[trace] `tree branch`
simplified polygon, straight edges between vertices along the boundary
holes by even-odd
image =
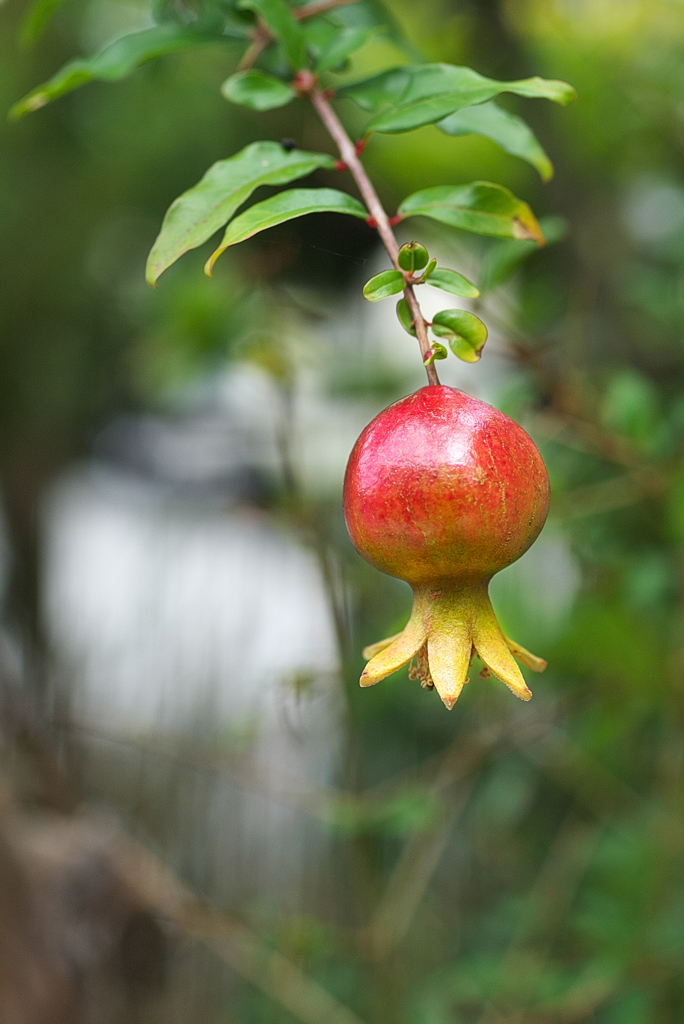
[[[112,852],[113,863],[118,874],[144,902],[191,937],[201,942],[244,978],[257,986],[304,1024],[365,1024],[358,1015],[339,1001],[328,991],[290,959],[271,947],[238,920],[213,909],[187,888],[176,874],[150,851],[122,834],[115,843]]]
[[[400,269],[398,263],[398,244],[384,208],[358,156],[356,148],[324,94],[319,89],[313,89],[309,95],[312,103],[329,133],[337,145],[342,160],[351,173],[368,210],[375,223],[378,233],[395,268]],[[412,285],[407,283],[403,293],[411,311],[429,384],[437,386],[440,382],[434,363],[426,363],[431,354],[431,344],[427,334],[427,325],[423,317]]]
[[[260,55],[274,39],[270,31],[262,19],[258,19],[257,23],[251,35],[251,42],[249,46],[238,63],[237,68],[238,71],[244,71],[250,69],[254,64]]]

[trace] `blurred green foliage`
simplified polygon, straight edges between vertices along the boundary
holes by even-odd
[[[320,827],[331,833],[334,887],[316,915],[252,919],[268,943],[282,950],[369,1023],[460,1024],[595,1022],[599,1024],[678,1024],[684,1017],[684,291],[684,7],[679,0],[395,0],[388,6],[426,59],[466,63],[497,79],[539,74],[572,82],[581,100],[567,111],[540,104],[524,109],[557,172],[545,187],[530,168],[480,138],[451,139],[428,127],[417,135],[377,138],[366,161],[390,207],[411,190],[475,177],[502,181],[556,222],[558,243],[539,253],[524,241],[472,246],[484,294],[477,311],[501,339],[513,368],[499,404],[525,424],[542,447],[555,490],[550,529],[558,554],[528,565],[507,570],[497,592],[502,619],[550,661],[530,706],[519,707],[493,683],[475,676],[451,715],[405,677],[362,692],[356,688],[361,646],[402,627],[407,608],[403,587],[375,573],[351,552],[335,503],[312,504],[306,511],[354,592],[347,654],[350,738],[340,794],[320,812]],[[337,223],[333,254],[327,230],[304,222],[248,247],[238,272],[228,260],[215,283],[201,279],[201,254],[188,255],[155,293],[144,290],[144,262],[165,208],[212,163],[259,137],[293,137],[308,149],[327,148],[321,132],[297,107],[256,115],[226,106],[218,87],[232,68],[220,46],[162,59],[116,87],[99,83],[14,126],[0,123],[0,482],[15,554],[10,616],[40,644],[38,504],[51,478],[89,446],[95,430],[117,411],[168,406],[181,384],[230,358],[253,358],[288,387],[288,366],[274,357],[260,319],[267,302],[250,289],[305,282],[329,293],[353,277],[374,240],[362,223]],[[141,23],[136,4],[78,0],[59,5],[44,32],[40,6],[24,30],[27,5],[10,0],[0,9],[0,97],[4,109],[82,48],[96,49],[111,32]],[[245,984],[211,1019],[285,1024],[295,1019],[273,999]],[[399,385],[392,369],[369,365],[358,380],[331,359],[330,394],[390,399]],[[354,66],[360,75],[390,63],[389,42],[372,39]],[[551,599],[574,572],[579,582],[564,605]]]

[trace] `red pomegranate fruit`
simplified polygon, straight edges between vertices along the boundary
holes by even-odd
[[[345,475],[344,508],[348,532],[357,550],[368,562],[390,575],[406,580],[414,590],[413,611],[403,632],[364,649],[369,660],[359,682],[370,687],[411,661],[410,675],[428,688],[435,687],[447,708],[452,708],[465,684],[474,652],[483,660],[483,675],[495,674],[523,701],[532,697],[515,659],[538,672],[547,664],[503,635],[488,596],[488,585],[493,575],[519,558],[540,534],[549,509],[549,483],[543,460],[532,439],[519,425],[491,406],[448,386],[430,385],[388,407],[366,427],[353,448]]]

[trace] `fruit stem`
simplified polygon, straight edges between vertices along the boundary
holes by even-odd
[[[323,92],[315,88],[310,92],[309,97],[321,120],[338,148],[341,159],[351,173],[388,254],[395,268],[400,269],[398,262],[399,247],[388,217],[373,185],[362,164],[355,146]],[[434,363],[426,363],[431,354],[431,345],[427,332],[427,326],[411,284],[407,283],[403,293],[412,315],[429,384],[438,386],[440,382]]]

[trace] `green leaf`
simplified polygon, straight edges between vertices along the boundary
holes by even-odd
[[[444,291],[460,297],[473,298],[479,296],[480,292],[478,288],[460,274],[453,270],[445,268],[438,268],[433,271],[428,280],[427,283]]]
[[[398,270],[387,270],[375,276],[367,282],[363,289],[364,296],[368,301],[375,302],[391,296],[403,291],[405,284],[404,275]]]
[[[354,3],[342,6],[334,10],[334,20],[338,25],[360,27],[374,27],[380,30],[394,45],[398,50],[404,53],[408,60],[419,62],[423,60],[423,56],[414,45],[407,40],[396,17],[382,0],[364,0],[364,3]]]
[[[230,246],[239,243],[266,229],[310,213],[331,212],[347,214],[366,220],[368,215],[362,204],[351,196],[334,189],[320,188],[318,189],[297,189],[287,190],[254,205],[238,216],[229,224],[221,244],[210,257],[205,266],[205,271],[210,277],[217,258]]]
[[[39,39],[51,19],[56,12],[68,0],[36,0],[29,10],[25,17],[22,29],[22,41],[32,43]]]
[[[553,166],[532,131],[523,119],[506,111],[494,102],[487,102],[478,105],[464,108],[438,123],[437,127],[446,134],[453,136],[472,134],[483,136],[497,143],[507,152],[525,160],[537,169],[543,181],[549,181],[553,174]]]
[[[391,133],[408,131],[423,125],[439,122],[462,108],[487,102],[504,91],[527,97],[542,97],[566,104],[575,97],[575,89],[563,82],[533,78],[509,82],[502,82],[487,78],[466,67],[444,64],[430,64],[404,67],[385,72],[368,80],[352,84],[340,90],[340,94],[353,99],[366,110],[379,111],[366,127],[366,132],[377,131]]]
[[[402,298],[397,304],[396,309],[397,316],[402,326],[406,332],[415,337],[417,333],[413,321],[413,317],[406,299]]]
[[[175,200],[168,211],[147,262],[147,280],[153,286],[161,274],[184,253],[202,244],[229,221],[236,211],[259,186],[284,184],[307,175],[318,167],[334,167],[334,159],[328,155],[295,150],[288,152],[278,143],[267,141],[251,144],[232,157],[215,163],[198,183]]]
[[[420,279],[417,283],[426,283],[431,276],[434,272],[437,266],[437,258],[432,258],[427,265]]]
[[[358,50],[381,31],[380,27],[350,27],[338,28],[334,31],[327,45],[321,49],[315,64],[315,70],[320,73],[341,66],[350,55]]]
[[[314,66],[323,53],[334,44],[336,38],[340,31],[340,25],[330,17],[321,16],[306,19],[300,22],[304,33],[306,49],[314,61]]]
[[[231,75],[221,86],[221,93],[228,101],[259,111],[263,111],[283,106],[295,98],[296,94],[290,86],[280,80],[257,69],[252,69]]]
[[[93,57],[71,61],[46,82],[33,90],[11,108],[9,117],[17,119],[44,106],[48,103],[93,80],[112,82],[126,78],[141,65],[160,56],[183,51],[207,42],[214,42],[222,37],[172,24],[166,24],[123,36],[106,46]]]
[[[411,66],[391,69],[366,79],[340,87],[337,91],[338,96],[354,100],[361,108],[369,112],[374,112],[391,103],[397,102],[409,84],[412,70]]]
[[[532,253],[540,251],[537,242],[526,240],[505,239],[494,242],[484,258],[480,276],[480,286],[482,291],[489,291],[505,282]],[[544,217],[539,222],[547,245],[561,240],[566,236],[568,227],[567,222],[563,217]]]
[[[276,38],[281,44],[287,60],[294,69],[298,70],[304,67],[306,62],[305,37],[301,24],[294,18],[285,0],[239,0],[238,4],[240,8],[253,10],[261,17]]]
[[[540,245],[544,244],[544,238],[539,224],[529,206],[504,187],[486,182],[475,182],[462,186],[438,186],[422,190],[409,196],[401,203],[398,212],[402,219],[411,216],[422,215],[454,227],[480,234],[521,239],[532,239]]]
[[[482,349],[486,341],[488,332],[484,323],[473,314],[467,311],[455,309],[438,312],[433,319],[432,328],[434,334],[447,340],[452,351],[457,357],[467,362],[477,362],[480,358]]]

